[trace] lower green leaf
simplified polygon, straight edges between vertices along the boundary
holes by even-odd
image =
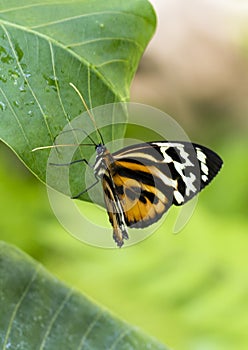
[[[0,349],[30,350],[39,349],[54,350],[105,349],[116,349],[120,350],[139,349],[166,350],[165,346],[161,344],[153,338],[143,333],[135,327],[131,326],[120,320],[101,307],[95,304],[84,296],[63,284],[50,274],[39,264],[18,249],[0,241]]]

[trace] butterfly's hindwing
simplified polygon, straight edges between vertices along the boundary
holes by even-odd
[[[164,184],[164,182],[156,175],[157,171],[153,166],[146,166],[132,162],[129,165],[128,162],[116,161],[115,164],[115,172],[113,176],[113,180],[116,186],[119,197],[123,208],[126,224],[131,227],[140,228],[146,227],[159,220],[160,217],[168,210],[172,203],[172,187]]]

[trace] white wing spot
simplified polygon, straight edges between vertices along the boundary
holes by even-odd
[[[174,162],[173,161],[173,160],[166,152],[166,150],[169,148],[166,146],[162,147],[160,147],[160,150],[163,155],[164,159],[163,162],[168,163]]]
[[[205,175],[202,175],[201,177],[204,182],[206,182],[208,179],[209,178]]]
[[[193,183],[196,179],[196,176],[192,173],[190,173],[190,177],[185,176],[183,173],[182,168],[183,170],[183,166],[182,164],[178,162],[174,162],[174,164],[175,168],[183,180],[186,185],[186,196],[189,196],[191,191],[192,192],[195,193],[197,190]]]
[[[178,191],[174,191],[174,197],[178,204],[180,204],[184,202],[184,198],[180,192]]]
[[[200,148],[196,147],[196,151],[198,160],[203,163],[206,164],[206,161],[207,157]]]
[[[181,158],[183,158],[184,161],[185,159],[185,163],[180,163],[183,169],[188,166],[193,166],[192,162],[189,159],[189,154],[185,151],[184,146],[183,144],[177,143],[172,143],[168,142],[165,147],[164,143],[159,143],[152,143],[160,147],[160,151],[162,152],[165,159],[168,159],[168,162],[172,162],[173,160],[171,157],[166,154],[166,150],[169,148],[176,148],[179,150]]]
[[[174,180],[168,177],[160,171],[156,169],[154,169],[154,173],[163,181],[165,185],[174,187],[175,189],[177,185],[177,180]]]
[[[208,175],[209,171],[208,167],[205,165],[207,164],[201,163],[201,168],[202,172],[206,175]]]

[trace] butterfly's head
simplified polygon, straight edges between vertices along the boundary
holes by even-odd
[[[99,144],[97,145],[96,146],[96,152],[98,156],[99,154],[99,156],[104,154],[105,150],[106,152],[106,148],[103,144]]]

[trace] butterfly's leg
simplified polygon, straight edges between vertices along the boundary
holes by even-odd
[[[76,160],[69,163],[49,163],[49,165],[58,166],[69,166],[73,164],[83,162],[87,164],[90,168],[94,168],[93,167],[91,164],[90,165],[86,159],[78,159],[80,160]],[[96,176],[96,181],[90,186],[76,195],[71,197],[73,199],[75,199],[79,197],[83,194],[87,192],[87,191],[95,186],[99,181],[99,180]]]
[[[69,163],[49,163],[49,165],[58,166],[69,166],[73,164],[83,162],[87,164],[90,168],[94,168],[93,167],[91,164],[90,165],[86,159],[78,159],[80,160],[76,160]]]
[[[96,177],[96,181],[91,185],[87,188],[76,195],[71,197],[72,199],[76,199],[81,196],[81,195],[85,193],[96,185],[99,181],[98,177],[97,179]]]
[[[123,239],[124,239],[128,240],[129,238],[127,230],[125,228],[125,231],[122,231],[122,235]]]

